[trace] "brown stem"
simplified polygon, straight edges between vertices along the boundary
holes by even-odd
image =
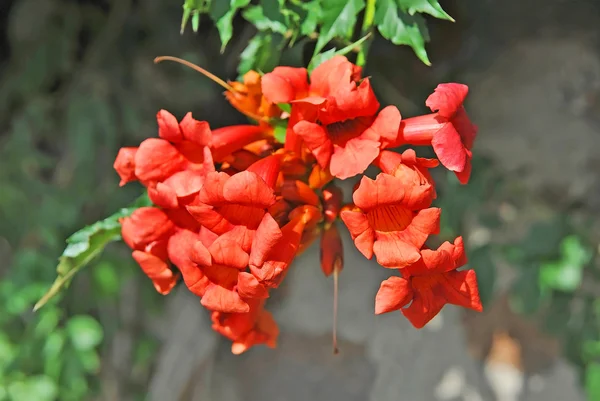
[[[334,289],[333,312],[333,328],[332,333],[333,351],[334,356],[339,353],[339,349],[337,343],[337,322],[338,300],[338,285],[339,269],[336,267],[333,272]]]
[[[172,61],[186,66],[204,75],[227,90],[233,93],[236,93],[235,89],[230,85],[226,82],[220,78],[206,70],[190,62],[177,57],[169,56],[159,56],[154,59],[154,63],[157,64],[163,61]]]

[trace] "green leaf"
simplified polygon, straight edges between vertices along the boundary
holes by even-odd
[[[542,289],[547,290],[556,290],[568,292],[572,292],[578,288],[581,283],[583,276],[583,272],[581,266],[580,266],[563,261],[558,261],[556,262],[547,262],[542,264],[539,277],[539,284]]]
[[[101,326],[96,319],[88,315],[77,315],[70,318],[66,325],[66,331],[75,349],[79,351],[85,351],[92,350],[100,344],[103,338],[103,331]]]
[[[583,270],[585,266],[591,259],[592,255],[590,251],[584,248],[577,236],[572,235],[563,239],[560,246],[561,252],[561,258],[555,261],[542,263],[540,275],[540,286],[545,289],[573,292],[579,287],[583,278]]]
[[[338,55],[345,55],[354,50],[361,47],[360,46],[370,37],[370,33],[364,37],[349,45],[339,50],[333,48],[322,53],[315,55],[311,60],[308,67],[308,71],[311,72],[318,66],[324,62]]]
[[[7,392],[11,401],[54,401],[58,395],[58,388],[56,383],[48,377],[43,375],[27,377],[25,380],[12,382],[8,385]]]
[[[274,124],[274,137],[277,142],[281,143],[285,143],[286,134],[287,128],[287,120],[281,120],[281,123],[278,123]]]
[[[287,103],[278,103],[277,106],[283,111],[289,113],[291,113],[291,104]]]
[[[259,32],[252,38],[240,56],[240,62],[238,66],[238,73],[240,78],[247,72],[251,70],[260,71],[271,71],[278,63],[281,56],[281,50],[277,48],[283,40],[283,36]]]
[[[562,240],[560,249],[564,260],[569,261],[570,263],[578,265],[582,267],[588,263],[589,263],[592,257],[592,251],[586,248],[581,242],[579,238],[575,235],[571,235],[566,237]]]
[[[287,33],[288,29],[284,15],[280,11],[279,6],[276,0],[262,0],[260,5],[252,6],[246,9],[242,14],[244,18],[255,26],[260,31],[270,31],[284,35]]]
[[[306,16],[302,20],[300,27],[300,34],[304,36],[310,35],[316,32],[318,23],[322,18],[323,11],[319,0],[316,0],[301,4],[301,6],[306,12]]]
[[[226,1],[221,0],[217,1],[211,1],[210,4],[209,14],[216,26],[218,30],[221,42],[221,52],[223,52],[233,35],[233,19],[239,9],[247,6],[250,2],[250,0],[230,0],[228,5]]]
[[[322,18],[323,22],[319,32],[319,36],[314,51],[315,56],[334,38],[342,38],[347,39],[351,37],[353,32],[354,27],[357,21],[357,16],[365,6],[364,0],[328,0],[322,3]]]
[[[585,389],[587,394],[588,400],[593,401],[600,400],[600,363],[591,363],[586,367],[585,376]]]
[[[34,307],[34,312],[44,305],[61,290],[69,285],[74,275],[101,253],[107,244],[121,239],[119,219],[129,216],[138,208],[150,204],[146,194],[137,199],[132,206],[125,208],[105,219],[97,222],[78,231],[72,235],[66,240],[67,246],[59,259],[59,263],[57,267],[57,277],[49,290],[41,298]]]
[[[454,22],[454,19],[450,15],[445,12],[437,0],[397,0],[402,10],[407,11],[411,16],[418,12],[421,13],[426,13],[436,18],[448,20]]]
[[[476,271],[479,292],[482,303],[486,306],[493,300],[496,278],[496,268],[491,254],[492,250],[490,245],[486,245],[469,252],[469,258],[468,267]]]
[[[427,65],[431,65],[424,46],[429,37],[428,31],[423,18],[419,15],[410,15],[399,10],[395,0],[380,0],[376,3],[375,22],[382,36],[397,45],[409,45],[421,61]]]
[[[100,262],[93,270],[93,274],[94,282],[98,289],[101,294],[107,297],[111,297],[116,296],[119,290],[120,286],[120,278],[116,270],[116,266],[108,262]]]

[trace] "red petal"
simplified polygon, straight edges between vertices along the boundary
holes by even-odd
[[[169,112],[163,109],[157,113],[157,120],[159,128],[159,137],[166,140],[170,142],[176,143],[182,141],[183,137],[176,117]]]
[[[282,66],[274,68],[273,73],[283,78],[293,87],[294,93],[294,97],[287,101],[288,102],[297,98],[304,97],[307,95],[309,87],[308,82],[308,74],[306,68],[301,68]],[[263,88],[263,94],[268,97],[265,93]],[[263,78],[269,74],[265,74]]]
[[[324,128],[317,124],[306,121],[299,121],[293,128],[294,132],[301,137],[306,145],[315,157],[317,161],[322,168],[327,168],[333,151],[333,145],[327,134],[327,132]]]
[[[263,95],[270,103],[288,103],[296,98],[295,90],[292,84],[282,76],[277,74],[274,71],[266,74],[262,77],[261,84]]]
[[[290,181],[285,181],[283,186],[281,189],[281,194],[285,200],[292,203],[313,205],[314,206],[318,206],[320,202],[318,195],[306,184],[299,180],[288,180]]]
[[[241,247],[238,243],[230,241],[228,238],[218,237],[209,248],[210,253],[212,257],[213,264],[227,266],[238,269],[245,269],[248,265],[248,255]]]
[[[167,295],[177,283],[177,275],[172,272],[166,262],[160,258],[152,254],[135,250],[132,254],[133,257],[147,276],[152,280],[155,288],[161,295]]]
[[[233,203],[260,208],[267,208],[275,203],[275,195],[272,188],[267,185],[264,180],[254,173],[245,171],[234,175],[223,185],[223,194],[226,200]]]
[[[217,162],[221,162],[227,157],[236,151],[251,143],[267,137],[267,133],[264,127],[252,125],[238,125],[220,128],[212,131],[212,144],[211,146],[213,159]]]
[[[418,211],[414,216],[409,226],[400,234],[400,238],[415,245],[416,247],[420,248],[423,246],[429,235],[434,234],[438,234],[440,229],[440,222],[441,208],[429,208]]]
[[[469,181],[472,170],[471,156],[468,156],[465,165],[464,170],[460,172],[455,172],[455,174],[461,184],[466,185]]]
[[[377,233],[377,239],[374,243],[373,249],[377,259],[377,262],[382,266],[388,268],[401,268],[416,263],[421,257],[420,248],[409,242],[399,239],[399,236],[395,233]]]
[[[141,249],[151,242],[156,241],[169,235],[175,228],[173,224],[165,213],[160,209],[152,207],[142,207],[134,211],[132,215],[122,220],[122,235],[124,240],[131,249]]]
[[[362,212],[354,211],[342,211],[339,215],[347,227],[349,231],[357,249],[368,259],[371,259],[373,255],[373,246],[375,238],[375,233],[369,224],[367,217]]]
[[[437,295],[430,289],[426,289],[417,291],[416,291],[412,302],[410,306],[401,310],[404,316],[412,323],[414,327],[419,329],[423,327],[440,312],[446,302],[443,298]]]
[[[330,80],[335,79],[339,79],[339,77],[332,76],[332,72],[336,70],[341,66],[351,64],[345,56],[336,56],[322,63],[313,70],[310,75],[310,86],[311,92],[319,94],[323,96],[328,96],[330,89]]]
[[[283,235],[277,223],[273,218],[270,213],[266,213],[256,231],[252,244],[249,263],[256,266],[261,266],[269,253],[273,248],[281,239]]]
[[[367,133],[368,136],[376,135],[378,140],[382,143],[382,149],[386,147],[397,140],[401,120],[401,116],[400,112],[396,106],[387,106],[379,112],[379,113],[369,129],[367,130],[373,133]]]
[[[259,283],[258,279],[253,275],[249,273],[245,272],[239,272],[237,286],[237,290],[239,295],[244,298],[258,298],[263,299],[269,297],[268,291],[263,285]]]
[[[203,226],[214,233],[220,235],[225,233],[233,227],[231,223],[212,207],[207,205],[191,205],[186,207],[186,209],[189,213],[192,216]]]
[[[297,252],[304,227],[303,221],[299,218],[291,221],[282,228],[282,238],[269,254],[266,261],[260,266],[249,265],[252,273],[262,284],[272,288],[277,288],[284,277]]]
[[[179,125],[184,138],[187,140],[199,145],[206,146],[210,145],[211,143],[212,136],[209,124],[205,121],[199,121],[193,118],[191,112],[188,112]]]
[[[342,79],[338,88],[331,94],[331,98],[326,105],[325,111],[319,114],[319,119],[322,124],[326,125],[360,117],[373,117],[377,112],[380,106],[370,85],[370,80],[367,78],[358,86],[352,81]]]
[[[404,199],[405,195],[401,180],[389,174],[381,173],[377,175],[376,180],[372,180],[365,176],[363,176],[358,187],[353,194],[354,203],[360,208],[366,211],[382,206],[401,204]]]
[[[190,260],[201,267],[206,267],[212,265],[212,257],[210,252],[207,248],[201,241],[194,242],[194,244],[189,256]]]
[[[375,314],[382,314],[400,309],[409,303],[413,297],[413,292],[408,280],[400,277],[391,277],[382,282],[376,296],[375,305]]]
[[[429,96],[425,103],[433,112],[438,111],[442,117],[449,119],[461,108],[468,93],[468,86],[456,83],[444,83],[437,86],[434,93]]]
[[[186,159],[182,156],[178,150],[166,140],[154,138],[150,138],[145,140],[141,143],[135,156],[135,175],[142,181],[163,181],[176,172],[184,169],[187,163]]]
[[[467,152],[463,144],[459,134],[451,123],[446,123],[440,130],[435,133],[431,142],[434,151],[438,157],[442,165],[451,171],[460,172],[464,171],[467,158]]]
[[[343,147],[334,144],[334,148],[330,163],[330,170],[332,175],[343,180],[354,176],[358,174],[362,174],[378,155],[380,146],[379,142],[358,137],[347,141]]]
[[[170,237],[168,244],[168,253],[170,261],[177,266],[181,272],[186,285],[191,292],[197,295],[202,296],[206,290],[207,285],[209,285],[209,281],[202,272],[200,268],[195,265],[190,258],[194,250],[194,246],[199,240],[198,235],[188,230],[180,230]]]
[[[211,172],[206,175],[203,186],[199,192],[198,200],[202,203],[208,205],[219,205],[227,202],[223,194],[223,188],[230,177],[228,174],[220,172]]]
[[[247,168],[247,171],[254,173],[260,177],[270,188],[274,188],[278,178],[282,163],[281,162],[281,155],[277,154],[263,158],[257,161]]]
[[[460,108],[454,116],[451,121],[455,128],[458,132],[464,145],[468,149],[472,149],[477,134],[478,128],[473,124],[472,124],[464,108]]]
[[[448,303],[479,311],[483,310],[479,295],[476,274],[474,270],[465,270],[461,271],[452,271],[442,275],[441,274],[439,292],[445,298]]]
[[[178,208],[178,200],[175,191],[169,186],[159,182],[155,185],[148,185],[148,195],[152,203],[163,208]]]
[[[228,313],[244,313],[249,311],[250,309],[247,303],[243,301],[236,291],[232,290],[229,290],[218,285],[213,284],[208,287],[205,293],[202,297],[201,304],[210,310]]]
[[[173,175],[166,180],[163,184],[171,187],[177,198],[182,198],[187,197],[200,191],[204,183],[204,175],[200,172],[188,170],[184,170]]]
[[[122,147],[119,151],[114,163],[113,166],[116,171],[121,179],[119,185],[122,186],[129,182],[137,180],[135,173],[135,155],[137,151],[138,147]]]

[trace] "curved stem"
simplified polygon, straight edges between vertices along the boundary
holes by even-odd
[[[226,82],[220,78],[206,70],[190,62],[177,57],[169,56],[159,56],[154,59],[154,63],[157,64],[163,61],[172,61],[186,66],[204,75],[227,90],[233,93],[236,93],[235,89],[230,85]]]

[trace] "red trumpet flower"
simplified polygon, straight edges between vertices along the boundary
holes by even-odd
[[[471,173],[471,161],[472,155],[471,151],[477,132],[477,127],[472,124],[464,108],[463,103],[468,93],[468,86],[449,82],[448,84],[439,84],[434,93],[427,98],[426,105],[436,113],[406,119],[401,122],[398,138],[395,145],[407,144],[420,145],[431,145],[443,166],[455,173],[461,183],[467,184]]]
[[[422,257],[419,261],[400,270],[402,277],[391,277],[383,282],[376,297],[375,313],[379,314],[401,309],[403,313],[416,328],[421,328],[434,317],[438,314],[445,304],[449,303],[478,311],[482,310],[477,284],[476,276],[474,270],[457,271],[456,269],[464,265],[466,261],[462,237],[458,237],[453,244],[445,242],[436,250],[422,250]]]

